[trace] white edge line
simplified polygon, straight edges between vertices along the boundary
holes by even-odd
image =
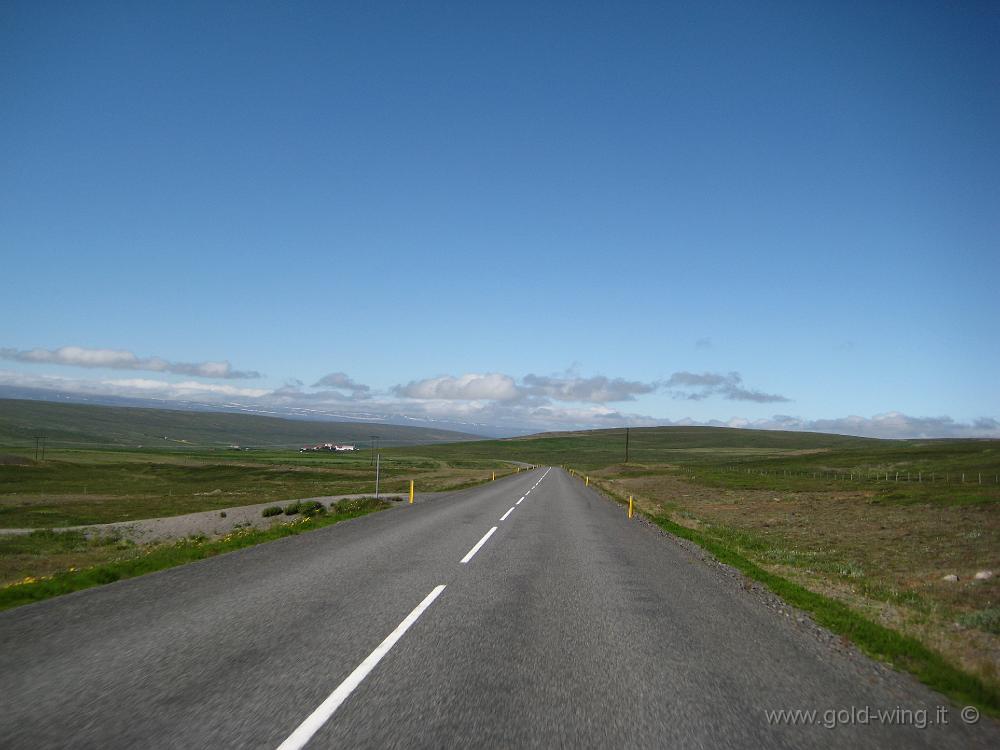
[[[500,518],[500,522],[506,520],[509,515],[513,512],[515,508],[513,506]]]
[[[498,528],[499,527],[494,526],[479,540],[461,560],[460,563],[464,564],[469,562],[473,557]]]
[[[525,498],[522,496],[515,504],[515,505],[519,505]]]
[[[329,719],[351,693],[365,678],[403,635],[444,590],[446,585],[437,585],[422,601],[395,629],[330,695],[313,713],[308,716],[278,748],[278,750],[298,750],[306,745],[312,737]]]

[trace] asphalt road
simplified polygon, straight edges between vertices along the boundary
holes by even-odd
[[[534,746],[539,747],[999,747],[1000,733],[990,719],[967,727],[952,704],[909,678],[869,661],[810,624],[784,614],[723,569],[636,519],[558,469],[539,469],[419,504],[406,506],[194,564],[0,613],[0,746],[7,748],[74,747],[107,748],[356,747]],[[767,710],[817,710],[811,726],[781,726],[768,721]],[[870,718],[877,709],[889,711],[895,725]],[[947,711],[948,725],[936,724],[940,705]]]

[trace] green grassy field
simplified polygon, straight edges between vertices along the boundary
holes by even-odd
[[[158,450],[50,450],[44,462],[0,452],[0,492],[0,528],[31,528],[37,531],[25,536],[0,535],[0,587],[31,577],[49,578],[71,569],[81,570],[108,565],[124,556],[143,557],[148,550],[112,536],[91,537],[65,527],[140,520],[270,502],[281,504],[307,497],[372,493],[375,487],[375,471],[370,454],[300,453],[296,451]],[[383,455],[380,462],[380,493],[407,493],[411,479],[419,492],[445,491],[466,488],[516,471],[509,463],[472,458],[439,459],[410,454],[399,448],[391,456]],[[267,541],[271,536],[254,534],[246,538]],[[158,552],[156,559],[182,559]],[[62,590],[46,583],[45,591]]]
[[[816,433],[767,431],[703,427],[631,428],[628,441],[630,464],[678,464],[722,472],[733,466],[775,473],[781,471],[848,475],[852,472],[881,471],[911,471],[914,483],[920,471],[926,476],[936,472],[939,482],[947,473],[952,483],[960,481],[960,474],[966,471],[966,482],[971,484],[977,471],[984,473],[992,484],[1000,469],[1000,440],[927,440],[891,441]],[[581,470],[597,469],[624,463],[626,439],[623,429],[560,433],[501,440],[484,440],[466,444],[422,445],[420,455],[444,458],[453,456],[502,458],[554,465],[571,465]]]
[[[29,536],[0,536],[0,587],[31,576],[49,577],[72,567],[79,570],[109,564],[124,555],[145,556],[145,551],[113,537],[93,538],[65,527],[140,520],[270,502],[283,504],[301,498],[374,492],[376,475],[371,450],[350,453],[298,452],[300,443],[350,441],[339,425],[229,415],[4,401],[0,403],[0,528],[28,528],[38,530]],[[342,429],[380,435],[384,443],[397,443],[397,448],[381,457],[379,490],[383,493],[406,493],[412,479],[418,492],[462,489],[514,471],[510,464],[456,453],[450,458],[426,457],[399,443],[465,437],[459,434],[435,430],[347,425]],[[166,430],[178,437],[140,448],[127,443]],[[49,435],[44,460],[23,437],[35,434]],[[253,450],[230,449],[237,428],[257,444]],[[288,447],[280,447],[280,442],[305,436]],[[261,447],[264,441],[277,442],[279,447]],[[246,537],[266,541],[267,535]]]
[[[363,448],[370,446],[370,436],[378,436],[381,446],[414,446],[445,441],[456,444],[473,436],[433,428],[294,420],[236,414],[70,404],[0,399],[0,527],[51,528],[132,520],[304,497],[374,491],[375,475],[370,449],[352,453],[298,452],[299,447],[325,442],[354,443]],[[412,478],[423,491],[454,489],[480,481],[489,471],[505,469],[494,462],[461,456],[451,461],[398,451],[382,460],[381,489],[387,492],[404,491]],[[34,439],[45,435],[44,457]]]
[[[196,451],[51,450],[43,462],[21,458],[17,463],[0,464],[0,528],[55,528],[159,517],[273,501],[278,502],[306,497],[374,492],[375,470],[369,453],[341,454],[282,451],[229,452],[221,449]],[[408,491],[410,479],[421,492],[459,489],[511,471],[511,465],[493,460],[470,458],[433,458],[409,453],[410,449],[398,449],[382,456],[380,467],[380,490],[387,493]]]

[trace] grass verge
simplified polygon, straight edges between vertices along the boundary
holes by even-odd
[[[371,493],[375,486],[375,466],[368,455],[302,454],[297,452],[202,450],[177,453],[161,450],[53,450],[42,462],[11,454],[4,459],[4,447],[0,445],[0,527],[45,529],[144,520],[267,502],[284,505],[306,497]],[[407,494],[411,479],[418,493],[460,490],[514,473],[516,469],[498,459],[463,458],[431,459],[400,448],[382,455],[380,463],[380,490],[387,494]]]
[[[758,581],[790,605],[811,614],[817,623],[850,640],[864,652],[912,674],[925,684],[960,703],[976,705],[985,712],[1000,717],[1000,691],[947,662],[942,656],[915,639],[873,622],[839,602],[763,569],[726,545],[697,530],[680,525],[666,517],[638,511],[646,518],[671,534],[695,543],[710,553],[720,562],[735,568],[752,580]],[[591,485],[616,502],[627,505],[627,499],[609,488],[598,485],[592,480]]]
[[[301,518],[293,522],[262,529],[248,527],[236,530],[218,539],[210,540],[200,537],[187,538],[168,545],[158,545],[138,552],[136,556],[116,560],[85,569],[64,571],[47,578],[31,579],[0,589],[0,610],[7,609],[84,589],[138,576],[282,538],[303,533],[390,507],[391,503],[381,499],[362,498],[341,501],[331,506],[330,512]]]

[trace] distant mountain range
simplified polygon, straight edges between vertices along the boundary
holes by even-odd
[[[358,412],[326,414],[294,407],[276,407],[266,410],[235,402],[227,404],[89,394],[38,388],[0,385],[0,399],[40,401],[48,402],[162,409],[175,411],[214,412],[236,414],[248,414],[306,421],[337,422],[424,427],[439,431],[451,431],[482,437],[500,437],[518,434],[526,434],[531,431],[498,430],[495,426],[416,418],[397,414],[381,414]]]
[[[112,404],[56,402],[51,399],[23,398],[0,398],[0,446],[30,448],[36,436],[45,436],[49,447],[119,446],[124,447],[221,447],[296,448],[319,443],[354,443],[360,447],[369,445],[372,436],[377,436],[382,446],[417,445],[476,440],[481,436],[446,429],[372,422],[306,420],[209,410],[193,404],[178,409],[173,401],[168,409],[157,403],[158,408],[120,403],[135,400],[106,398],[100,400],[120,402]],[[4,389],[24,391],[30,389]]]

